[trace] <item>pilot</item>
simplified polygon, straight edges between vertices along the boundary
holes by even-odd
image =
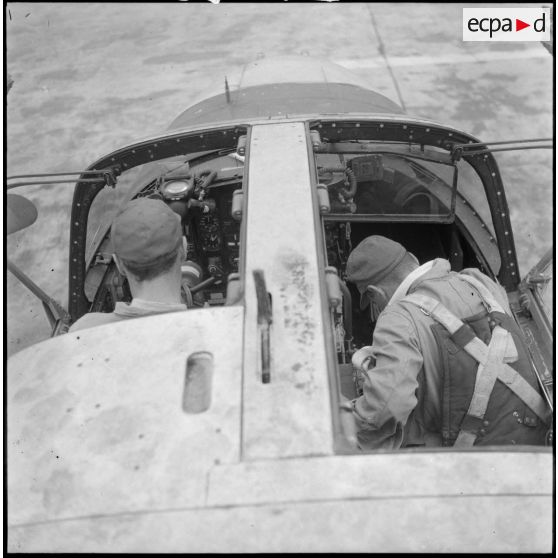
[[[377,319],[371,346],[362,348],[353,355],[353,364],[364,371],[363,395],[350,402],[357,425],[359,446],[363,449],[438,446],[468,447],[473,445],[544,444],[547,431],[548,413],[518,327],[511,315],[504,289],[475,268],[452,273],[448,260],[436,259],[420,265],[417,259],[400,244],[382,236],[371,236],[364,239],[350,254],[347,264],[347,279],[355,283],[361,295],[361,308],[370,305],[373,321]]]
[[[112,238],[115,262],[120,272],[127,277],[133,299],[131,303],[117,302],[112,313],[95,312],[84,315],[71,326],[70,331],[82,329],[126,319],[161,313],[186,310],[187,306],[181,302],[181,263],[184,256],[184,244],[179,216],[162,201],[148,198],[139,198],[129,202],[115,218],[112,225]]]

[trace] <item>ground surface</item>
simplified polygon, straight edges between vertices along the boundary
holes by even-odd
[[[462,43],[462,7],[467,4],[368,4],[362,3],[164,4],[8,3],[6,9],[7,70],[14,80],[6,111],[8,176],[25,173],[82,170],[100,156],[130,141],[164,129],[178,113],[214,83],[221,83],[229,70],[261,55],[300,54],[325,57],[373,80],[377,89],[405,107],[408,112],[458,127],[489,141],[552,136],[553,59],[540,43]],[[497,156],[507,190],[521,273],[525,273],[553,243],[552,206],[552,154],[548,151],[523,151]],[[24,193],[38,205],[40,219],[28,229],[11,235],[7,243],[7,254],[49,294],[66,305],[69,210],[73,185],[31,186]],[[8,273],[7,284],[8,355],[48,336],[48,324],[40,304]]]

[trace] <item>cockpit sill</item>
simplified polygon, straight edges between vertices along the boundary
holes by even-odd
[[[58,409],[50,420],[65,424],[58,434],[72,436],[76,418],[88,422],[99,412],[116,412],[129,406],[136,409],[137,429],[158,430],[157,422],[172,414],[175,427],[186,436],[196,435],[205,440],[224,434],[231,444],[224,453],[209,445],[208,456],[197,455],[196,460],[205,463],[218,453],[218,464],[277,459],[317,458],[338,455],[473,454],[552,454],[552,447],[509,445],[463,448],[418,446],[395,449],[364,450],[356,447],[354,437],[344,427],[340,418],[337,373],[334,363],[327,380],[331,410],[322,399],[321,413],[331,418],[330,426],[320,434],[320,442],[313,451],[305,449],[304,441],[309,430],[322,420],[304,413],[297,414],[283,399],[297,381],[296,373],[287,378],[281,368],[281,354],[289,350],[278,335],[272,334],[271,382],[262,383],[261,367],[248,368],[243,344],[256,345],[245,338],[245,302],[241,301],[232,306],[208,308],[141,318],[97,326],[45,340],[14,355],[9,362],[10,373],[16,380],[10,383],[8,396],[21,401],[17,408],[12,404],[13,420],[22,426],[38,419],[34,413],[28,414],[31,405],[63,395],[59,388],[64,385],[64,405]],[[206,384],[209,406],[200,413],[190,414],[183,404],[188,378],[187,362],[190,356],[201,351],[210,353],[214,363]],[[266,413],[250,403],[250,391],[256,385],[267,392],[266,397],[285,407],[290,420],[298,425],[297,444],[292,444],[293,430],[269,415],[262,427],[273,432],[268,438],[257,440],[247,435],[253,423],[264,419]],[[31,395],[25,386],[42,378],[41,396]],[[86,397],[80,396],[77,386],[90,384]],[[127,444],[141,444],[142,434],[139,441],[129,437]],[[155,336],[156,331],[168,332],[164,338]],[[291,449],[284,446],[291,438]],[[159,383],[155,390],[147,387]]]

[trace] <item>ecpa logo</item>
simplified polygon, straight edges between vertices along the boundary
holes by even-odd
[[[463,41],[550,41],[551,16],[549,8],[463,8]]]

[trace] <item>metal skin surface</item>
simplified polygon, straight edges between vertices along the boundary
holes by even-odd
[[[22,525],[10,530],[10,548],[14,551],[71,551],[77,548],[89,552],[294,552],[298,551],[375,552],[547,552],[551,551],[552,479],[550,453],[456,452],[314,457],[246,462],[233,465],[213,465],[206,478],[206,499],[198,505],[164,507],[164,492],[159,505],[133,513],[91,515],[51,522]],[[177,490],[189,482],[186,478],[178,483]],[[156,487],[159,480],[156,476],[151,481]]]
[[[214,463],[236,463],[239,458],[241,382],[242,307],[228,307],[166,314],[95,327],[56,337],[14,355],[9,364],[8,401],[8,487],[9,523],[24,524],[64,518],[203,504],[205,497],[205,476]],[[187,358],[193,351],[210,350],[214,358],[211,408],[205,413],[187,414],[182,409]]]
[[[273,120],[251,122],[245,170],[241,266],[242,298],[238,304],[134,319],[62,335],[19,352],[9,360],[7,381],[8,431],[8,550],[14,552],[281,552],[311,551],[400,552],[550,552],[552,548],[552,451],[548,448],[493,448],[458,452],[451,449],[367,453],[338,453],[338,391],[324,270],[324,246],[313,187],[316,177],[308,141],[309,121]],[[210,351],[214,358],[211,404],[206,412],[188,415],[182,408],[186,360],[193,351]],[[262,383],[261,346],[253,271],[261,268],[272,303],[270,383]],[[133,167],[136,144],[97,161],[100,167],[124,161]]]
[[[386,97],[374,91],[373,83],[358,76],[338,65],[322,59],[300,56],[279,56],[269,59],[260,59],[247,64],[235,75],[229,76],[227,82],[230,91],[226,92],[224,83],[206,92],[171,123],[169,131],[197,124],[235,120],[252,120],[260,118],[285,117],[295,114],[333,114],[355,112],[398,114],[403,113],[402,108]]]
[[[193,106],[178,117],[170,126],[169,130],[177,129],[197,124],[259,118],[279,118],[312,112],[324,114],[350,113],[359,112],[365,113],[390,114],[403,113],[402,109],[388,99],[372,91],[345,84],[314,84],[287,83],[273,86],[256,86],[236,91],[230,95],[231,103],[227,102],[227,94],[223,93]]]
[[[320,272],[317,261],[309,166],[305,143],[305,125],[300,123],[256,126],[252,132],[250,157],[253,162],[249,169],[247,189],[247,239],[245,305],[246,309],[244,357],[245,379],[243,398],[244,454],[248,457],[286,457],[296,455],[317,455],[331,452],[333,443],[331,413],[329,401],[324,324],[321,319]],[[268,291],[272,297],[273,321],[271,333],[272,365],[271,383],[264,385],[261,380],[256,312],[256,296],[252,278],[252,269],[264,268]],[[275,208],[281,208],[278,218],[272,218]]]
[[[13,529],[9,549],[21,552],[43,551],[47,548],[54,552],[80,551],[87,552],[204,552],[406,552],[545,553],[551,553],[551,520],[552,498],[520,495],[497,498],[474,496],[466,498],[417,498],[365,500],[340,500],[259,506],[220,507],[97,517],[24,527]],[[517,524],[508,520],[511,515],[538,519],[517,530]]]
[[[46,341],[15,355],[10,362],[8,443],[9,551],[296,551],[398,551],[411,550],[548,552],[551,548],[552,458],[550,451],[455,451],[381,453],[365,455],[335,455],[325,437],[321,456],[288,458],[288,452],[312,436],[311,415],[290,417],[301,426],[296,432],[282,415],[275,420],[263,399],[261,407],[243,404],[240,392],[242,374],[240,354],[243,313],[241,306],[153,316],[84,330]],[[211,350],[215,359],[211,409],[200,415],[186,415],[181,409],[185,359],[193,350]],[[289,394],[288,380],[277,377],[281,367],[274,366],[271,388],[279,398]],[[243,380],[245,394],[258,379],[245,369]],[[258,446],[252,438],[266,424],[269,434]],[[283,452],[277,449],[283,435]],[[277,455],[264,457],[265,449]],[[443,538],[451,529],[452,539]]]

